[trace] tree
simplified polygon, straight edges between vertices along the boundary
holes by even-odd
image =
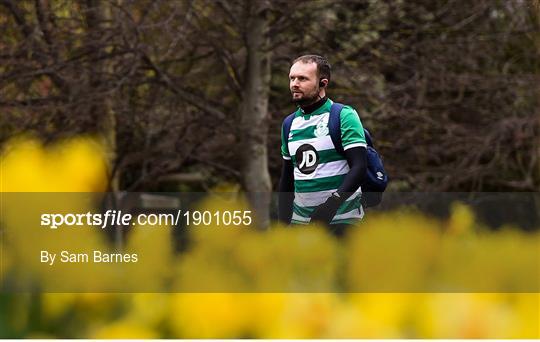
[[[0,143],[21,132],[34,132],[48,141],[84,133],[103,135],[111,147],[111,179],[118,179],[118,190],[178,190],[162,181],[180,173],[194,172],[206,180],[200,188],[191,185],[183,189],[200,190],[220,181],[240,182],[249,193],[269,191],[269,178],[276,184],[280,170],[280,127],[282,119],[292,110],[286,76],[292,59],[307,52],[327,55],[334,67],[329,93],[333,99],[352,104],[358,109],[364,124],[371,129],[392,178],[391,187],[396,190],[420,190],[459,191],[482,190],[536,191],[540,185],[538,102],[538,3],[482,0],[471,5],[464,0],[372,1],[228,1],[194,0],[190,1],[52,0],[17,1],[0,0],[1,57],[0,72]]]

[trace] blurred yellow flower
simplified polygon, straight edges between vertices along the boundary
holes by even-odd
[[[253,308],[250,320],[250,331],[254,338],[272,338],[277,337],[280,333],[278,327],[282,325],[283,316],[286,308],[290,303],[289,298],[296,294],[282,293],[253,293],[248,295],[248,299]]]
[[[123,253],[133,254],[137,255],[138,261],[134,263],[128,263],[119,265],[117,278],[119,287],[124,291],[143,292],[158,292],[170,290],[174,272],[173,261],[173,251],[172,228],[168,226],[144,226],[138,225],[129,231],[126,247]]]
[[[427,338],[458,338],[463,339],[492,338],[512,338],[512,327],[517,319],[526,319],[503,299],[507,294],[471,293],[441,293],[426,295],[424,301],[419,304],[415,321],[418,335]],[[534,338],[534,336],[526,336],[526,338]],[[538,329],[538,321],[535,325]]]
[[[21,137],[7,142],[0,157],[0,175],[1,173],[0,192],[100,192],[106,190],[107,182],[107,166],[105,160],[104,149],[94,139],[81,137],[60,142],[48,147],[42,146],[40,142],[35,139],[27,137]]]
[[[92,323],[101,322],[108,322],[114,314],[119,308],[123,307],[131,296],[131,294],[116,293],[106,293],[85,292],[81,293],[77,293],[75,297],[74,309],[81,318],[81,319]]]
[[[213,224],[188,227],[192,240],[187,252],[175,256],[171,236],[172,227],[135,226],[129,231],[123,252],[139,254],[139,263],[116,265],[58,265],[54,269],[41,265],[35,255],[43,248],[58,251],[67,247],[77,251],[111,250],[100,229],[36,229],[36,217],[44,212],[84,212],[93,210],[95,201],[76,193],[105,191],[107,184],[107,168],[102,147],[90,138],[71,139],[45,147],[35,139],[21,138],[7,143],[0,157],[3,243],[0,258],[2,276],[9,273],[11,286],[22,285],[47,291],[61,286],[87,292],[11,296],[6,307],[0,307],[1,314],[8,310],[8,326],[15,332],[28,332],[26,337],[51,336],[46,325],[58,327],[60,335],[71,333],[76,326],[79,337],[100,338],[368,338],[540,338],[540,293],[412,293],[428,289],[435,291],[469,289],[533,292],[538,289],[538,233],[526,234],[508,226],[496,232],[478,229],[473,212],[464,204],[454,203],[449,221],[443,223],[416,212],[402,211],[371,215],[339,243],[321,227],[310,226],[293,229],[277,225],[265,232],[256,231],[252,225],[228,226]],[[214,212],[250,210],[236,185],[224,184],[213,189],[215,197],[204,199],[196,209]],[[120,286],[135,291],[212,291],[232,293],[96,293],[96,289],[108,289]],[[16,192],[61,192],[73,194],[20,194]],[[72,320],[70,327],[58,326],[66,315]],[[37,325],[32,319],[37,313],[41,318]],[[338,293],[343,291],[388,293]],[[253,293],[235,293],[244,290]]]
[[[347,300],[358,313],[361,318],[356,324],[356,328],[352,332],[356,334],[348,337],[381,338],[411,338],[407,334],[407,320],[410,315],[411,306],[413,306],[418,295],[413,293],[355,293],[347,295]]]
[[[108,324],[96,329],[95,331],[90,332],[86,338],[97,339],[156,339],[160,337],[159,333],[155,331],[143,327],[137,322],[133,322],[125,320],[121,320]]]
[[[171,301],[170,324],[172,332],[176,338],[237,338],[248,337],[250,318],[252,314],[249,300],[250,296],[245,294],[237,293],[182,293],[172,295]]]
[[[370,338],[390,338],[396,336],[395,329],[394,327],[384,327],[385,329],[374,328],[369,321],[369,317],[366,317],[356,305],[346,300],[342,300],[337,307],[328,325],[327,329],[320,338],[337,339]]]
[[[316,338],[324,337],[326,333],[330,328],[333,323],[339,304],[339,299],[337,294],[333,293],[292,293],[285,296],[286,300],[281,317],[273,327],[271,331],[267,329],[265,338],[291,338],[295,339]]]
[[[508,338],[517,339],[540,339],[540,293],[512,293],[506,295],[507,299],[506,306],[507,304],[512,312],[512,319],[509,325]]]
[[[475,220],[475,216],[472,210],[466,205],[459,202],[452,203],[451,214],[448,223],[448,231],[452,234],[460,235],[469,232],[469,233],[474,231]]]
[[[405,213],[396,212],[377,215],[373,215],[351,230],[347,243],[346,259],[347,265],[346,282],[347,290],[351,292],[414,292],[425,291],[430,288],[433,269],[438,260],[441,240],[440,223],[416,213]]]
[[[42,302],[42,307],[43,319],[50,322],[60,319],[67,311],[73,308],[76,301],[77,294],[73,293],[44,293],[41,298]]]
[[[170,310],[171,294],[163,293],[134,293],[129,296],[129,307],[126,319],[132,322],[136,322],[138,325],[152,329],[157,329],[167,322],[170,318],[169,315],[171,311]]]

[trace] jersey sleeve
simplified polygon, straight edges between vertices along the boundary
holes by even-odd
[[[346,150],[355,147],[366,147],[367,145],[365,136],[363,126],[359,117],[356,111],[352,107],[346,106],[342,110],[341,115],[340,122],[342,138],[342,145],[344,150]]]
[[[291,160],[291,157],[289,153],[288,146],[288,137],[284,137],[284,128],[282,123],[281,132],[281,154],[284,160]]]

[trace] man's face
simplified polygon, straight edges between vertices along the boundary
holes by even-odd
[[[306,63],[299,61],[291,66],[289,77],[290,83],[290,88],[292,95],[292,101],[300,105],[305,105],[313,103],[317,101],[319,92],[319,82],[317,74],[317,66],[315,62]]]

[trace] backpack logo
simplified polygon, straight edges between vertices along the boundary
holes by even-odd
[[[322,137],[328,135],[329,131],[328,125],[329,117],[327,116],[325,117],[322,118],[322,119],[317,125],[314,131],[314,135],[317,137]]]
[[[384,174],[382,172],[378,171],[376,174],[378,179],[382,181],[384,177]]]
[[[318,154],[316,150],[312,145],[308,144],[302,144],[297,150],[295,155],[298,169],[305,174],[310,174],[314,172],[317,167],[319,163],[319,158]]]

